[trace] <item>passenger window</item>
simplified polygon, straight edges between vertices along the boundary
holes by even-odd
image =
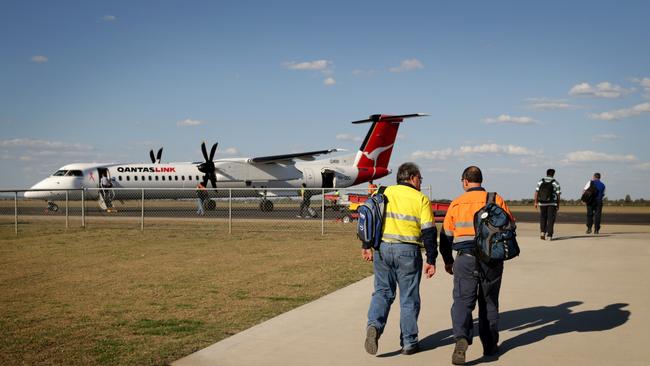
[[[191,181],[192,180],[192,176],[188,176],[188,180]]]
[[[138,176],[134,176],[134,180],[137,181],[138,180]]]
[[[126,176],[126,180],[129,181],[130,181],[130,176]]]
[[[148,176],[148,180],[151,181],[152,181],[152,176]]]
[[[121,181],[122,181],[122,176],[120,176],[122,175],[118,176],[118,180]]]
[[[172,175],[168,176],[168,180],[171,181],[172,181],[172,176],[170,176]]]
[[[165,181],[165,176],[160,176],[162,177],[162,181]]]
[[[196,177],[197,182],[198,181],[200,180],[198,174]]]
[[[155,176],[155,181],[158,181],[159,179],[159,177],[157,176]]]
[[[146,181],[145,176],[141,176],[142,181],[145,181],[145,179]]]
[[[176,182],[177,180],[178,182],[178,176],[174,176]]]
[[[184,181],[185,181],[185,176],[181,176],[181,180]]]

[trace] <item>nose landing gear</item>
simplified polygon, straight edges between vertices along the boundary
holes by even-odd
[[[47,203],[47,210],[51,212],[58,212],[59,208],[58,205],[53,202],[49,201]]]

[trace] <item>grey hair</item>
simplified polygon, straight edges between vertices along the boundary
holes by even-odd
[[[396,177],[397,183],[407,182],[414,176],[420,175],[420,170],[418,166],[414,163],[410,162],[407,162],[400,165],[398,169],[397,175]]]

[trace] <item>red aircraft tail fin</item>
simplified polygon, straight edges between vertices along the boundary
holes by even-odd
[[[390,115],[371,115],[368,119],[351,122],[354,123],[366,123],[373,122],[365,138],[355,159],[354,167],[379,168],[387,168],[400,124],[406,118],[425,116],[428,114],[416,113],[418,114],[398,115],[394,116]]]

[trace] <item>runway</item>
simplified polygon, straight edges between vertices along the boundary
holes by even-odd
[[[220,204],[214,211],[206,211],[204,218],[228,218],[231,214],[233,219],[301,220],[306,219],[297,217],[299,213],[299,205],[289,207],[276,205],[273,211],[264,212],[254,205],[233,207],[231,213],[228,208]],[[144,213],[146,217],[175,218],[188,218],[197,217],[195,205],[183,201],[183,205],[159,205],[151,206],[145,204]],[[609,212],[605,206],[602,219],[603,225],[612,224],[650,225],[650,213],[640,212],[625,213],[617,212]],[[85,214],[90,217],[100,216],[105,217],[140,217],[142,213],[142,207],[116,205],[117,213],[107,213],[96,206],[94,202],[90,202],[86,207]],[[19,215],[61,217],[65,216],[65,208],[60,204],[58,212],[47,211],[44,205],[31,205],[19,205]],[[586,213],[581,210],[577,212],[573,209],[564,211],[560,210],[557,215],[556,223],[581,224],[585,222]],[[517,205],[511,208],[517,222],[528,223],[538,222],[539,214],[528,209],[522,210]],[[326,221],[334,221],[341,220],[348,212],[343,210],[338,211],[326,206],[324,217]],[[0,215],[14,215],[13,207],[0,207]],[[320,220],[322,210],[319,205],[312,205],[315,215],[314,219]],[[79,206],[70,208],[69,212],[70,216],[82,214]]]

